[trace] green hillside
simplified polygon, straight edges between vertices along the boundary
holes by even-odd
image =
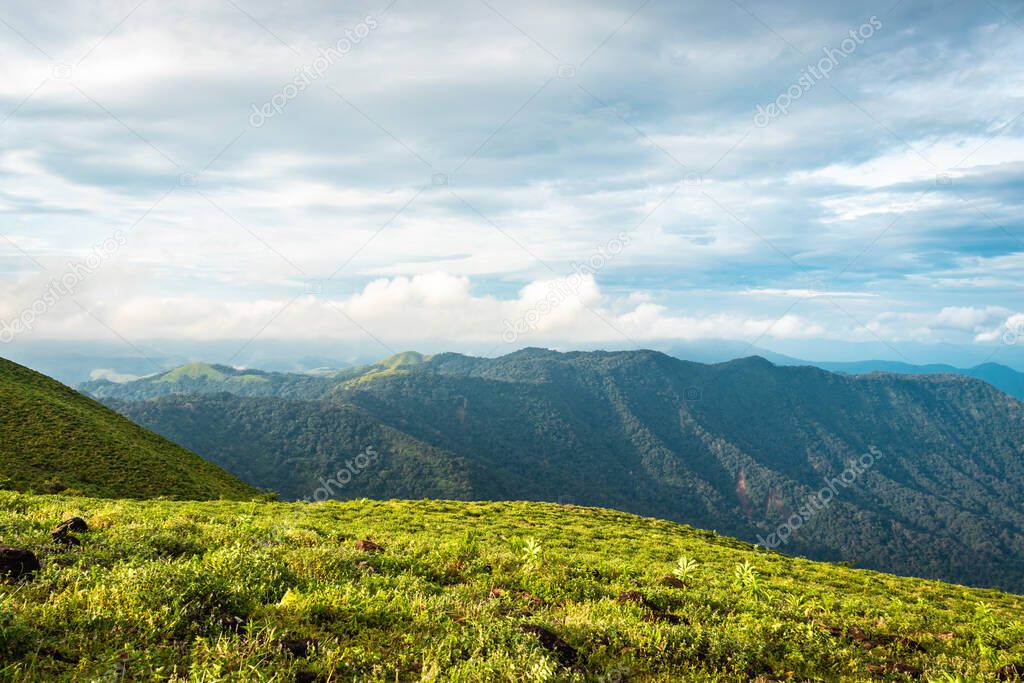
[[[315,504],[119,501],[24,495],[0,492],[0,526],[4,542],[37,550],[43,567],[32,579],[0,584],[0,680],[353,681],[746,681],[993,680],[1024,660],[1024,597],[850,569],[782,556],[704,531],[606,510],[529,503],[356,502]],[[60,551],[47,544],[49,528],[67,514],[81,515],[90,525],[78,548]]]
[[[194,499],[226,498],[243,499],[257,495],[257,491],[213,464],[149,431],[143,429],[98,403],[47,377],[0,358],[0,488],[49,492],[73,489],[89,495],[138,498],[161,496]]]
[[[290,500],[306,498],[364,448],[375,447],[381,458],[333,489],[334,498],[382,497],[552,501],[605,507],[692,524],[756,543],[760,537],[784,552],[884,571],[1024,592],[1024,405],[979,380],[947,375],[842,375],[808,367],[779,367],[757,357],[713,365],[685,362],[653,351],[566,353],[529,349],[491,360],[446,353],[390,371],[387,361],[322,382],[309,400],[220,394],[167,396],[137,402],[151,386],[141,382],[119,386],[125,402],[106,400],[121,413],[259,486],[271,487]],[[310,380],[292,375],[275,385],[295,396]]]
[[[465,460],[404,434],[354,406],[323,401],[310,402],[270,397],[239,397],[222,393],[184,397],[168,397],[139,404],[109,403],[114,410],[137,412],[140,419],[159,413],[162,423],[177,426],[164,432],[164,436],[199,453],[216,453],[216,463],[252,485],[271,489],[289,499],[321,500],[358,497],[389,498],[417,497],[469,499],[473,493]],[[370,447],[377,455],[359,467],[352,460]],[[417,482],[414,493],[408,483]]]

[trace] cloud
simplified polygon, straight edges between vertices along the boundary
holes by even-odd
[[[430,5],[245,2],[247,16],[230,3],[82,3],[66,0],[44,11],[28,3],[5,10],[0,56],[0,314],[18,315],[66,265],[120,228],[129,244],[41,320],[33,336],[110,335],[76,304],[86,307],[125,337],[378,336],[501,337],[504,322],[520,320],[562,280],[616,235],[629,234],[630,245],[533,325],[529,335],[553,339],[782,338],[968,340],[984,343],[1018,305],[1024,225],[1024,75],[1007,67],[1024,57],[1018,29],[997,12],[954,4],[907,0],[882,18],[883,26],[785,115],[757,128],[753,115],[798,79],[810,60],[871,17],[860,5],[752,2],[740,7],[649,3],[638,10],[607,0],[486,4],[444,0]],[[369,15],[379,25],[261,127],[251,127],[249,115]]]
[[[859,299],[876,297],[878,294],[859,292],[833,291],[822,291],[807,289],[781,289],[764,288],[760,289],[748,289],[743,292],[744,295],[789,298],[809,299],[814,298],[854,298]]]
[[[378,278],[348,297],[336,298],[323,294],[303,294],[289,300],[267,298],[226,301],[187,294],[173,297],[131,295],[84,310],[64,302],[39,318],[32,333],[36,339],[76,339],[84,334],[96,339],[235,340],[241,342],[259,337],[284,340],[320,339],[376,345],[381,352],[430,344],[443,349],[488,348],[495,352],[530,345],[553,346],[607,345],[615,348],[657,346],[660,342],[736,339],[752,343],[792,340],[873,341],[944,340],[951,331],[968,340],[991,341],[998,335],[988,333],[1005,318],[1008,326],[1021,319],[1000,308],[949,307],[930,313],[884,312],[859,322],[844,308],[780,309],[752,315],[741,309],[731,311],[709,310],[684,313],[655,301],[652,293],[632,292],[621,297],[603,290],[592,273],[533,281],[504,297],[479,292],[481,288],[469,277],[439,271],[410,277]]]
[[[116,383],[127,383],[141,378],[142,376],[128,373],[124,373],[108,368],[97,368],[90,373],[90,380],[105,380]]]
[[[989,342],[1002,341],[1007,344],[1013,345],[1024,343],[1024,313],[1016,313],[1006,318],[997,328],[981,332],[976,335],[975,340],[979,342]]]
[[[867,326],[871,331],[885,339],[897,341],[940,341],[949,340],[949,333],[960,333],[955,339],[972,339],[976,341],[991,341],[993,337],[986,336],[986,331],[1010,313],[1006,308],[994,306],[980,308],[972,307],[945,307],[935,313],[921,312],[907,313],[889,312],[881,314]]]

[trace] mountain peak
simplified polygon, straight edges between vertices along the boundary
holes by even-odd
[[[393,355],[378,362],[377,365],[384,366],[393,369],[403,366],[421,364],[429,360],[431,357],[415,351],[405,351]]]
[[[189,362],[154,378],[157,383],[170,384],[178,383],[187,380],[207,380],[213,382],[221,382],[231,379],[263,381],[265,372],[257,370],[241,370],[224,365],[212,364],[201,362]]]
[[[730,366],[740,368],[775,368],[776,365],[764,357],[757,355],[753,355],[735,359],[719,364],[723,366]]]

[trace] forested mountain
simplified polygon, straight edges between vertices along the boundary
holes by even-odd
[[[291,499],[315,496],[319,479],[349,469],[336,497],[382,496],[549,500],[610,507],[688,523],[819,559],[840,560],[889,571],[1024,591],[1024,406],[985,383],[957,376],[840,375],[809,367],[778,367],[758,357],[711,365],[684,362],[656,352],[568,353],[528,349],[498,359],[482,359],[450,354],[384,363],[341,377],[315,379],[330,388],[313,401],[230,395],[180,395],[111,404],[131,418],[219,463],[256,485],[272,487]],[[344,464],[370,447],[381,454],[376,464],[353,468]],[[116,391],[130,398],[141,390],[129,383]]]
[[[191,363],[160,374],[149,376],[129,383],[117,383],[106,380],[95,380],[80,384],[80,389],[98,398],[116,398],[132,400],[146,399],[177,394],[201,394],[227,392],[241,396],[278,396],[286,398],[316,399],[321,397],[335,386],[338,373],[322,376],[302,374],[267,372],[256,370],[240,370],[226,366],[201,363]]]
[[[945,374],[960,375],[979,379],[988,383],[1019,400],[1024,400],[1024,374],[1004,365],[993,363],[987,363],[969,368],[957,368],[952,366],[939,364],[919,365],[892,361],[826,362],[805,363],[793,361],[782,364],[805,364],[836,372],[852,374],[863,374],[875,372],[903,374]]]
[[[333,401],[298,401],[273,397],[240,397],[222,393],[197,396],[177,396],[142,402],[111,401],[109,405],[141,422],[157,425],[168,438],[203,453],[213,461],[250,483],[271,488],[289,499],[321,500],[358,497],[389,498],[416,497],[468,499],[473,490],[463,458],[426,444],[383,423],[356,406]],[[371,448],[366,460],[356,458]],[[350,472],[339,479],[338,471]]]
[[[93,496],[139,498],[160,496],[193,499],[229,498],[244,499],[256,496],[258,492],[227,472],[161,437],[140,427],[93,400],[50,378],[0,358],[0,488],[52,493],[70,489]]]

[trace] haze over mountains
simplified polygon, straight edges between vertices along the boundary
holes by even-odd
[[[710,365],[682,361],[654,351],[567,353],[528,349],[492,360],[445,353],[430,358],[407,353],[380,363],[322,376],[269,373],[196,364],[127,384],[95,383],[86,387],[126,416],[199,453],[256,486],[271,487],[292,499],[377,497],[547,500],[608,507],[680,521],[820,559],[852,561],[861,566],[986,586],[1024,590],[1024,406],[985,382],[954,375],[837,374],[810,367],[781,367],[757,357]],[[351,464],[370,447],[380,456],[371,467]],[[836,485],[824,503],[821,490],[844,475],[850,482]],[[869,453],[870,466],[850,470]]]
[[[34,340],[30,343],[17,340],[3,347],[5,357],[73,386],[103,378],[121,382],[168,371],[192,361],[281,372],[300,373],[370,364],[392,353],[371,339],[366,343],[329,340],[308,340],[240,339],[216,341],[155,340],[135,342],[131,348],[122,342]],[[840,365],[870,363],[868,370],[882,369],[875,364],[907,365],[909,372],[926,372],[932,366],[967,368],[994,363],[1018,373],[1024,372],[1024,345],[972,346],[950,344],[876,343],[784,344],[775,340],[762,340],[754,345],[747,341],[721,339],[697,341],[643,342],[643,346],[685,360],[713,364],[756,354],[780,365],[809,365],[844,371]],[[457,352],[477,356],[493,357],[509,353],[529,344],[506,345],[434,342],[423,342],[410,346],[426,353]],[[562,350],[635,350],[637,346],[618,340],[593,346],[570,339],[560,343],[529,343]]]

